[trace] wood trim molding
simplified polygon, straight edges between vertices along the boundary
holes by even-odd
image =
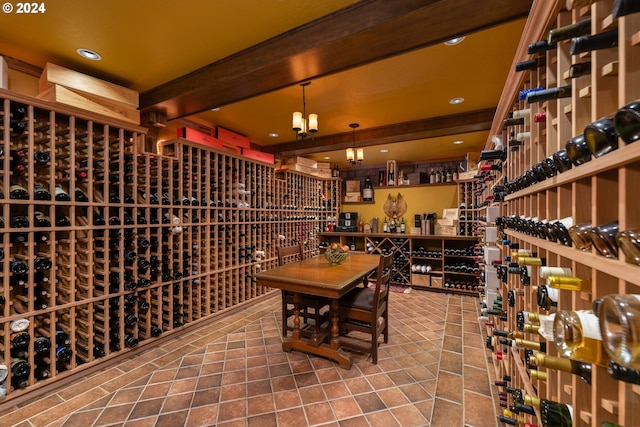
[[[169,120],[186,116],[294,85],[307,80],[342,71],[444,41],[450,38],[527,16],[533,0],[493,0],[491,9],[476,0],[368,0],[358,2],[325,17],[297,28],[174,80],[140,94],[140,110],[155,109],[165,111]],[[314,67],[304,67],[299,64],[314,64]]]
[[[496,110],[491,108],[471,112],[401,123],[359,131],[356,147],[363,147],[382,144],[445,136],[449,135],[489,130]],[[345,149],[354,145],[351,132],[317,137],[313,140],[307,139],[303,141],[292,141],[280,144],[265,146],[261,150],[272,153],[280,153],[284,156],[295,156],[306,155],[334,150]]]

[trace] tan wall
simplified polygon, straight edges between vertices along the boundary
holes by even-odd
[[[458,202],[457,189],[457,184],[444,185],[405,187],[400,186],[396,187],[376,188],[374,196],[375,204],[342,204],[341,212],[358,212],[359,219],[361,215],[365,222],[370,222],[373,217],[379,217],[379,231],[382,232],[382,225],[385,215],[383,206],[386,201],[389,194],[395,197],[400,193],[407,203],[407,211],[404,216],[408,234],[410,226],[413,226],[413,219],[415,214],[420,214],[432,212],[437,213],[437,218],[441,217],[444,209],[457,207]]]

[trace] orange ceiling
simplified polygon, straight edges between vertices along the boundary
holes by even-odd
[[[168,0],[58,0],[46,3],[47,11],[39,15],[5,15],[0,29],[0,53],[40,67],[50,62],[80,71],[143,92],[213,62],[354,3],[350,0],[297,1],[289,0],[184,0],[179,2]],[[307,88],[307,113],[313,112],[319,115],[319,134],[351,133],[348,123],[358,122],[361,130],[390,124],[491,108],[497,105],[525,23],[524,18],[471,34],[456,46],[436,45],[314,80]],[[301,87],[293,86],[222,107],[218,112],[203,112],[188,119],[209,126],[222,126],[246,135],[257,145],[269,145],[294,140],[290,113],[301,109]],[[488,130],[425,140],[384,144],[391,153],[381,154],[378,147],[365,147],[365,162],[378,165],[390,158],[406,161],[459,157],[468,151],[480,151],[489,137]],[[319,160],[344,163],[344,152],[328,150],[308,156]],[[76,48],[90,48],[104,56],[100,62],[88,61],[77,55]],[[179,123],[169,123],[160,138],[172,138]],[[452,97],[465,97],[465,102],[458,105],[448,104]],[[271,131],[280,134],[278,138],[269,138]],[[455,140],[465,141],[460,145],[452,145]]]

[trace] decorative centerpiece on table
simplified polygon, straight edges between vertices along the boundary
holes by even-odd
[[[349,255],[349,245],[342,245],[337,243],[333,243],[325,249],[324,255],[328,262],[332,265],[338,265],[342,263]]]

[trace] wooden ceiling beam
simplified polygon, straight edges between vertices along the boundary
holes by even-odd
[[[356,147],[362,147],[445,136],[473,132],[490,130],[495,114],[495,108],[481,110],[396,124],[357,131]],[[262,151],[280,154],[284,157],[307,155],[329,151],[345,149],[354,146],[352,132],[317,137],[312,140],[308,137],[301,141],[293,141],[285,143],[260,147]]]
[[[490,8],[476,0],[365,0],[287,32],[140,94],[141,110],[159,110],[165,112],[169,120],[187,116],[212,108],[226,105],[322,76],[335,73],[444,41],[451,38],[527,16],[533,0],[493,0]]]

